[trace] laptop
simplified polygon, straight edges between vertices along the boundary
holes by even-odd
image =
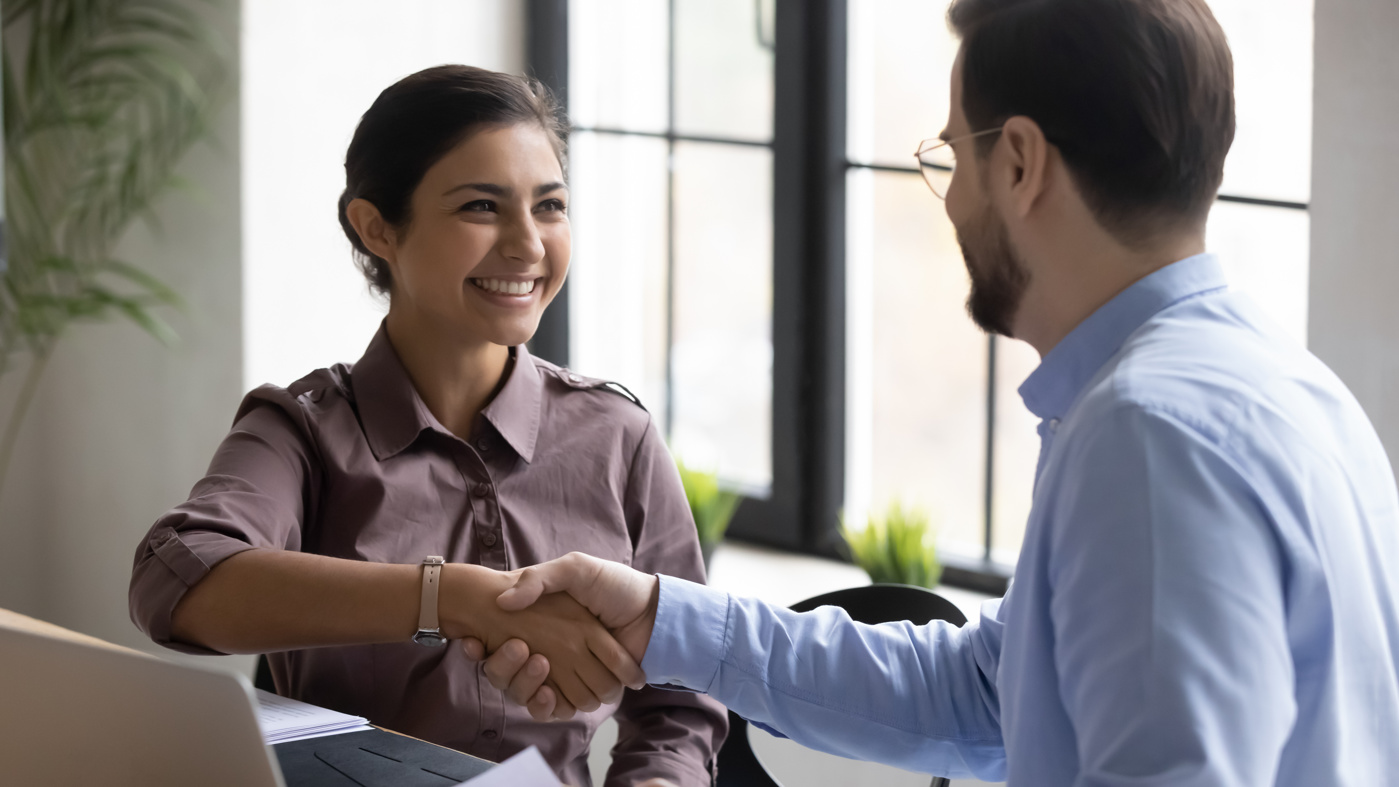
[[[138,653],[0,627],[0,783],[38,787],[91,784],[138,787],[286,787],[276,758],[264,741],[255,716],[255,700],[248,679],[232,672],[175,663]]]

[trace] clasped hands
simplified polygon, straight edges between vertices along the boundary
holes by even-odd
[[[571,718],[578,709],[587,712],[620,699],[625,687],[638,689],[646,684],[640,665],[650,639],[659,595],[659,579],[623,565],[575,552],[549,562],[502,574],[492,582],[492,589],[502,589],[496,598],[497,610],[478,610],[486,625],[469,627],[459,643],[470,660],[482,661],[488,681],[540,721]]]

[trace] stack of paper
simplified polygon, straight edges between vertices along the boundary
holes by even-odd
[[[258,701],[258,721],[265,740],[269,745],[311,738],[370,729],[366,719],[358,716],[353,716],[273,694],[259,689],[256,693]]]

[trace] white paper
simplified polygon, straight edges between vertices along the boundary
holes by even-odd
[[[286,698],[258,689],[256,693],[258,701],[257,718],[266,743],[273,744],[369,729],[366,718],[353,716],[292,699]]]
[[[461,783],[456,787],[563,787],[544,760],[537,747],[532,746],[487,771],[481,775]]]

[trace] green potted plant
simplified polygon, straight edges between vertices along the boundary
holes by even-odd
[[[696,526],[706,568],[708,568],[714,549],[723,538],[729,524],[742,498],[738,493],[721,489],[717,473],[688,468],[677,456],[676,463]]]
[[[853,530],[842,516],[841,532],[854,562],[868,573],[873,583],[897,583],[929,588],[936,586],[942,572],[934,542],[934,529],[926,512],[917,508],[906,509],[899,501],[892,502],[882,517],[871,515],[864,529]]]
[[[223,0],[4,0],[3,11],[4,239],[8,254],[0,264],[0,380],[13,371],[21,375],[16,394],[0,404],[0,485],[12,455],[21,423],[56,344],[74,322],[127,319],[163,342],[173,341],[174,333],[161,317],[161,308],[180,304],[176,294],[136,264],[116,257],[117,244],[137,219],[152,220],[155,201],[180,184],[175,171],[189,149],[208,136],[212,119],[231,95],[230,49],[210,21],[223,11]]]

